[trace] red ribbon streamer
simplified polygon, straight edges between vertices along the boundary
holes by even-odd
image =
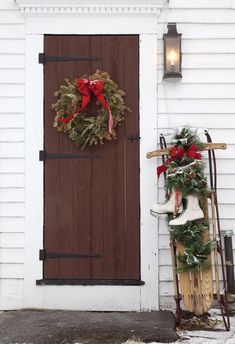
[[[190,158],[201,160],[202,156],[198,151],[198,146],[194,144],[192,144],[187,151],[183,148],[178,146],[177,145],[172,147],[169,153],[170,157],[161,166],[157,167],[157,173],[158,177],[159,177],[161,173],[167,171],[168,168],[170,163],[175,160],[177,159],[181,159],[182,156],[185,155]]]
[[[76,110],[77,111],[73,114],[72,114],[65,118],[59,118],[58,121],[64,123],[69,123],[72,119],[76,117],[76,114],[83,112],[84,110],[88,105],[91,99],[91,93],[93,93],[104,109],[108,111],[109,115],[108,126],[110,135],[111,134],[112,134],[113,123],[113,119],[111,111],[104,97],[103,92],[104,86],[104,82],[105,81],[101,80],[77,79],[77,87],[78,91],[82,94],[82,101],[81,108]]]

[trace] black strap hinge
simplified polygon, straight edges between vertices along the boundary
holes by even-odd
[[[53,252],[49,252],[45,250],[39,250],[39,260],[44,261],[47,259],[52,259],[77,258],[101,258],[104,257],[100,254],[93,254],[73,253],[69,253]]]
[[[47,62],[62,62],[81,61],[95,61],[100,60],[100,58],[96,56],[91,57],[89,56],[56,56],[48,55],[44,53],[39,53],[39,56],[38,61],[40,64],[44,64]]]
[[[81,153],[48,153],[44,150],[40,150],[39,153],[39,161],[45,161],[48,159],[67,159],[80,158],[84,159],[85,158],[93,158],[97,159],[102,157],[101,156],[97,154],[91,155],[93,154]]]

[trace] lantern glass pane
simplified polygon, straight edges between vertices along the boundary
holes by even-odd
[[[166,37],[165,40],[165,72],[168,73],[180,73],[180,38],[178,37]]]

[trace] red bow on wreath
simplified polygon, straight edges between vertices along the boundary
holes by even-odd
[[[201,160],[202,156],[201,155],[198,151],[198,146],[194,144],[193,144],[188,148],[190,149],[186,150],[182,147],[177,146],[177,145],[172,147],[169,153],[170,156],[161,166],[157,167],[157,173],[158,177],[159,177],[161,173],[166,171],[168,168],[169,164],[177,159],[181,159],[184,155],[190,158]]]
[[[82,104],[80,109],[77,109],[75,113],[70,115],[67,117],[58,119],[59,122],[66,123],[70,122],[70,121],[77,116],[75,115],[84,111],[84,110],[88,105],[91,99],[91,91],[103,107],[104,109],[108,111],[109,115],[108,126],[110,135],[111,134],[112,134],[113,123],[113,119],[111,111],[104,97],[103,93],[104,85],[104,80],[100,80],[78,79],[77,82],[77,87],[78,91],[82,94]]]

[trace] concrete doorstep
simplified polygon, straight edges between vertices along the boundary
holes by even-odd
[[[89,312],[67,311],[27,311],[9,311],[0,313],[0,344],[122,344],[127,341],[143,342],[147,343],[154,342],[158,342],[165,343],[174,342],[179,338],[175,329],[175,319],[173,314],[169,311],[141,312]]]

